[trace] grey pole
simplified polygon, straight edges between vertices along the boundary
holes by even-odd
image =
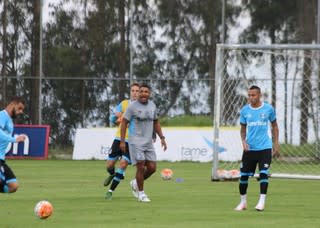
[[[129,50],[130,48],[130,57],[129,55],[130,61],[129,59],[130,63],[130,75],[129,73],[130,81],[130,86],[133,82],[133,69],[132,65],[133,53],[133,35],[132,28],[133,22],[132,24],[133,16],[133,0],[130,0],[129,13],[130,11],[129,15],[130,25],[130,32],[129,30],[130,39],[129,46],[130,44]]]
[[[320,41],[320,14],[319,16],[320,12],[320,0],[318,0],[317,11],[317,42],[319,45]]]
[[[217,44],[216,51],[216,59],[215,80],[215,87],[214,106],[213,127],[214,134],[213,137],[213,154],[212,167],[211,180],[214,181],[218,181],[219,177],[217,172],[219,163],[218,163],[219,141],[220,116],[221,88],[221,80],[223,69],[223,52],[224,50],[218,45]]]
[[[225,43],[225,0],[222,0],[222,32],[221,30],[222,36],[222,43]],[[320,0],[317,0],[319,1],[320,1]]]
[[[317,44],[319,44],[320,42],[320,0],[318,0],[317,3]],[[318,91],[317,110],[317,116],[319,116],[318,111],[319,111],[320,103],[319,97],[320,95],[320,78],[318,75]],[[320,148],[319,133],[319,129],[317,129],[316,134],[317,139],[317,143],[316,145],[318,153],[317,153],[319,158],[320,156]],[[318,52],[318,60],[320,63],[320,55]],[[320,75],[320,70],[318,70],[318,74]]]

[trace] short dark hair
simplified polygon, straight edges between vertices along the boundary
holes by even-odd
[[[140,89],[142,87],[148,88],[151,92],[151,87],[146,83],[141,83],[140,85]]]
[[[249,87],[249,90],[255,90],[253,89],[258,90],[259,93],[261,93],[261,91],[260,87],[256,86],[257,85],[253,85]]]
[[[140,84],[136,82],[134,84],[133,82],[130,86],[131,89],[134,85],[135,86],[140,87]]]
[[[10,99],[9,103],[13,103],[17,104],[22,103],[24,106],[25,104],[25,102],[23,98],[19,96],[14,96]]]

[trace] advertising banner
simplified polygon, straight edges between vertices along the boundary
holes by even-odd
[[[33,159],[48,159],[48,147],[49,139],[50,125],[15,125],[14,135],[25,134],[27,137],[24,142],[16,143],[10,143],[6,150],[6,158],[13,159],[26,159],[24,158]]]
[[[163,132],[165,136],[168,147],[167,152],[162,150],[159,137],[154,144],[156,151],[158,161],[192,161],[207,162],[212,161],[213,155],[213,128],[162,128]],[[110,150],[115,135],[116,129],[114,128],[94,128],[90,129],[77,129],[73,154],[73,159],[78,160],[95,159],[102,160],[106,159]],[[224,129],[220,133],[218,149],[219,153],[218,155],[220,160],[227,161],[236,161],[241,160],[242,150],[239,129]]]

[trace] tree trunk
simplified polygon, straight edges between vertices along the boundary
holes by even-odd
[[[126,88],[125,75],[126,56],[125,53],[126,44],[125,39],[125,29],[126,31],[125,24],[125,0],[120,0],[119,3],[119,13],[120,19],[119,17],[120,23],[120,42],[119,61],[119,80],[120,78],[119,85],[119,96],[120,100],[123,100],[125,97]]]
[[[85,127],[85,119],[86,115],[85,114],[86,96],[86,82],[85,80],[81,80],[80,86],[81,86],[80,105],[80,109],[81,115],[80,119],[81,123],[81,127]],[[87,49],[85,46],[81,53],[82,55],[82,56],[81,60],[83,61],[84,69],[84,74],[87,78],[88,74],[88,67]],[[86,21],[87,19],[87,0],[84,0],[83,3],[83,15]],[[84,39],[88,40],[88,39],[87,35]]]
[[[3,4],[3,10],[1,19],[2,23],[2,31],[3,29],[2,38],[2,67],[1,71],[2,83],[2,92],[1,107],[5,107],[7,102],[6,100],[7,98],[7,92],[6,94],[7,88],[7,77],[6,79],[7,73],[7,44],[8,46],[7,39],[7,27],[8,23],[7,16],[7,1],[4,1]]]
[[[216,56],[216,48],[213,44],[210,48],[209,53],[209,78],[211,79],[210,82],[210,100],[211,98],[210,104],[212,104],[211,107],[211,112],[213,117],[215,115],[214,111],[215,93],[215,74]],[[214,37],[213,37],[210,39],[214,39]]]
[[[216,86],[215,78],[216,58],[216,47],[217,37],[216,35],[217,21],[215,17],[212,17],[212,23],[209,29],[210,29],[210,42],[209,47],[208,64],[209,70],[210,86],[210,94],[209,96],[211,100],[209,100],[209,104],[213,104],[211,106],[211,111],[212,117],[217,114],[215,113],[214,112],[215,92],[215,84]],[[216,7],[214,4],[212,7]]]
[[[284,55],[286,55],[285,60],[285,67],[284,65],[285,70],[284,77],[285,77],[284,82],[284,116],[287,117],[288,117],[288,65],[289,59],[287,55],[286,56],[287,52],[284,52]],[[284,118],[284,143],[287,144],[288,142],[288,131],[289,133],[288,124],[288,118]]]
[[[310,69],[311,64],[310,51],[306,51],[305,50],[304,55],[308,57],[304,57],[303,73],[303,77],[301,93],[301,100],[300,107],[301,111],[300,128],[300,143],[303,144],[307,143],[308,139],[308,130],[309,132],[308,124],[309,114],[310,116],[309,109],[312,98],[312,89],[310,80],[311,74],[311,67]]]
[[[304,144],[308,142],[308,135],[309,129],[308,127],[309,109],[312,99],[312,89],[310,80],[312,71],[311,66],[311,55],[310,51],[305,51],[304,53],[303,76],[301,94],[300,113],[301,111],[300,128],[300,143]],[[316,38],[314,37],[315,31],[315,12],[314,1],[306,0],[299,2],[299,19],[301,38],[302,43],[310,43]]]
[[[271,104],[276,110],[276,92],[277,94],[276,85],[276,75],[275,64],[276,62],[275,57],[275,53],[272,53],[271,56],[271,92]],[[271,28],[270,31],[271,43],[274,44],[275,42],[275,29]]]
[[[39,114],[40,90],[41,86],[40,77],[40,11],[41,9],[40,4],[40,0],[35,0],[33,6],[33,21],[31,41],[31,72],[32,76],[36,77],[36,79],[33,79],[30,84],[31,85],[30,92],[30,102],[29,100],[31,120],[33,124],[40,124]]]

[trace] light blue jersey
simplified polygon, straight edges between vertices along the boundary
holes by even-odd
[[[110,121],[115,124],[118,118],[115,114],[116,112],[124,114],[128,106],[131,102],[131,100],[126,99],[121,102],[121,103],[116,106],[115,113],[113,113],[110,117]],[[115,140],[116,140],[120,141],[121,137],[121,124],[119,124],[116,134]],[[128,131],[126,132],[125,141],[128,142]]]
[[[1,160],[5,160],[5,152],[7,147],[9,143],[13,142],[17,142],[16,141],[15,137],[12,136],[14,127],[13,121],[5,109],[0,112],[0,158]]]
[[[262,103],[261,107],[255,108],[251,107],[249,104],[245,105],[240,111],[240,124],[246,125],[246,141],[249,146],[249,151],[255,151],[268,149],[272,149],[272,141],[269,122],[272,122],[276,120],[276,116],[274,108],[270,104],[266,103]]]

